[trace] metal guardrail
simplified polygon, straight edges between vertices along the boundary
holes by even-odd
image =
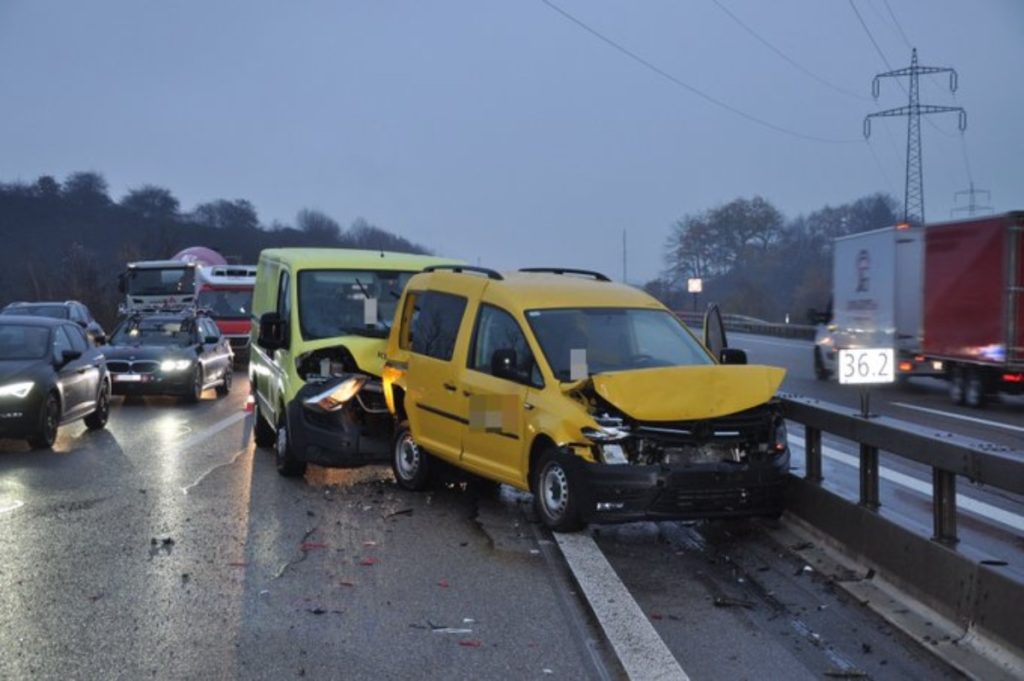
[[[781,324],[740,319],[730,314],[723,314],[723,322],[727,331],[800,339],[813,340],[816,333],[816,327],[811,325],[795,324]],[[691,327],[695,329],[703,328],[703,313],[688,311],[675,311],[674,314]]]
[[[1021,565],[1013,566],[968,547],[958,547],[956,489],[959,478],[1017,495],[1024,495],[1024,452],[927,428],[893,418],[878,416],[865,418],[848,408],[803,397],[782,395],[785,417],[805,426],[805,474],[791,479],[788,509],[837,540],[842,545],[877,564],[932,605],[966,627],[979,626],[1019,651],[1024,651],[1024,633],[1017,604],[1024,602],[1024,584]],[[929,466],[932,473],[932,533],[929,539],[883,516],[879,492],[879,451]],[[859,444],[859,501],[851,502],[823,488],[822,436],[824,432]]]

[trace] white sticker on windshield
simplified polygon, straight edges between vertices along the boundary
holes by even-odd
[[[364,298],[364,324],[371,326],[375,326],[378,321],[378,313],[377,298]]]
[[[570,349],[570,380],[575,381],[587,378],[589,375],[587,364],[586,349]]]

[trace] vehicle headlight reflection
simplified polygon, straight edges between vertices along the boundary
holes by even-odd
[[[160,370],[163,372],[171,372],[184,371],[192,366],[192,361],[187,359],[180,359],[176,360],[165,360],[160,363]]]
[[[34,385],[33,381],[23,381],[0,386],[0,397],[13,397],[21,399],[26,397],[29,393]]]

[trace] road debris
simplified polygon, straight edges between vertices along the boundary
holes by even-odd
[[[407,508],[389,513],[384,516],[384,518],[392,518],[398,516],[408,515],[412,515],[415,509],[412,508]]]
[[[446,589],[450,587],[450,585],[448,581],[444,579],[442,579],[437,582],[438,587]]]
[[[463,639],[458,642],[458,646],[473,648],[479,648],[483,646],[483,642],[479,640],[473,639]]]
[[[754,608],[755,604],[751,601],[727,597],[715,597],[713,601],[714,606],[719,607],[738,607],[748,609]]]
[[[371,566],[375,565],[379,562],[377,558],[367,557],[360,560],[359,563],[360,566]]]

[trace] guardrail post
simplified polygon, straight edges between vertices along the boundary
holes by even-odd
[[[819,483],[823,481],[822,464],[821,430],[810,426],[805,426],[805,479],[811,482]]]
[[[872,510],[876,510],[880,507],[879,494],[879,464],[878,449],[872,445],[860,444],[860,505]]]
[[[933,539],[942,543],[952,545],[958,542],[956,523],[956,474],[948,471],[933,467],[932,471],[933,483],[933,520],[934,534]]]

